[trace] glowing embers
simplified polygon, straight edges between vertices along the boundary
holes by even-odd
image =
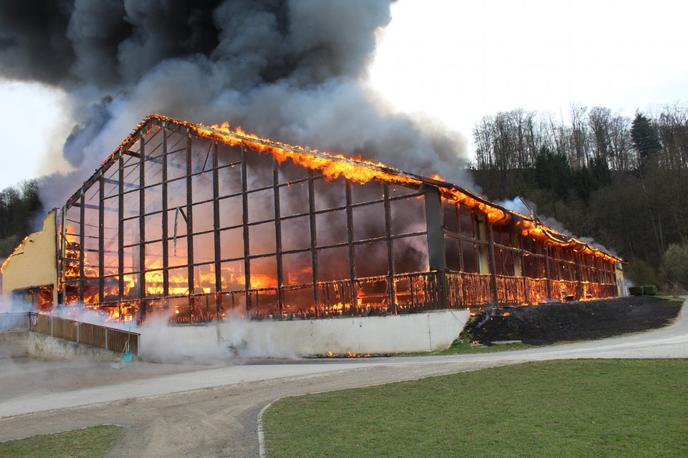
[[[12,302],[18,302],[24,305],[30,305],[34,308],[32,309],[41,312],[48,312],[53,309],[54,303],[53,299],[54,287],[53,285],[46,285],[42,286],[22,289],[16,289],[12,291]]]
[[[281,312],[274,301],[275,296],[264,291],[251,294],[248,315],[254,318],[280,318],[284,319],[305,318],[325,318],[347,316],[377,316],[419,311],[435,308],[439,297],[439,283],[436,272],[423,272],[417,273],[396,275],[392,278],[385,275],[354,280],[328,281],[316,284],[315,291],[311,285],[301,285],[281,288],[283,306]],[[313,305],[316,295],[318,305]]]
[[[108,316],[105,321],[106,323],[116,321],[127,323],[128,322],[134,322],[139,308],[139,302],[132,302],[130,303],[122,303],[112,307],[104,307],[97,310],[108,312]]]
[[[491,276],[457,272],[439,272],[433,271],[389,276],[381,276],[349,280],[321,282],[315,285],[300,285],[229,292],[196,294],[162,298],[127,301],[90,307],[106,315],[106,320],[126,323],[139,320],[142,306],[146,311],[146,319],[158,316],[176,323],[196,323],[236,317],[280,320],[349,317],[381,316],[441,309],[467,308],[471,310],[478,310],[495,303]],[[524,305],[548,302],[548,287],[553,300],[565,300],[577,291],[583,292],[572,297],[578,300],[583,299],[611,297],[616,295],[616,284],[584,283],[538,278],[500,276],[496,280],[498,305]]]
[[[36,290],[33,299],[33,303],[36,308],[40,311],[44,311],[51,310],[54,305],[53,295],[54,289],[53,285],[47,285],[36,288]]]
[[[164,293],[164,273],[161,269],[156,271],[149,271],[145,273],[145,286],[146,296],[162,296]]]
[[[80,261],[80,250],[79,235],[75,233],[77,230],[73,225],[67,225],[64,238],[63,269],[65,279],[74,278],[78,278],[80,275],[80,269],[79,265]]]
[[[129,324],[134,325],[138,316],[139,306],[139,301],[131,301],[114,304],[86,304],[82,306],[81,304],[66,305],[59,308],[57,312],[61,317],[79,321],[103,324]]]
[[[539,304],[547,302],[548,300],[547,284],[548,280],[545,278],[533,278],[525,277],[526,297],[526,302],[529,304]]]
[[[320,358],[324,357],[329,358],[367,358],[373,356],[369,353],[358,353],[352,352],[340,353],[328,352],[321,355],[317,355],[314,357]],[[380,354],[375,356],[381,356]]]
[[[178,323],[185,323],[208,322],[219,318],[220,319],[224,318],[224,311],[218,297],[213,294],[173,298],[163,299],[159,301],[148,301],[147,313],[153,316],[157,316],[168,317],[170,321]]]
[[[68,223],[65,227],[65,233],[62,242],[62,259],[61,266],[63,274],[60,285],[64,292],[64,304],[75,304],[80,301],[79,290],[80,266],[81,262],[80,257],[81,246],[79,240],[78,228]]]
[[[494,303],[494,294],[491,283],[492,279],[491,274],[484,275],[472,273],[456,272],[447,272],[445,276],[447,294],[446,299],[448,308],[478,308],[490,303]]]
[[[317,283],[315,288],[311,285],[298,285],[275,288],[253,289],[246,292],[242,291],[186,296],[145,301],[147,314],[165,314],[172,322],[183,323],[209,321],[233,316],[257,319],[294,319],[327,318],[354,316],[381,316],[400,313],[420,311],[435,308],[440,291],[436,272],[398,275],[391,279],[387,276],[360,279],[353,281],[348,280]],[[281,295],[282,307],[277,302]]]

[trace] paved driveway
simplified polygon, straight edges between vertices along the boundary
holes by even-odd
[[[100,424],[119,424],[127,427],[127,435],[114,452],[114,456],[258,456],[256,417],[261,408],[270,402],[284,396],[357,387],[459,372],[530,361],[578,358],[688,358],[688,308],[685,304],[674,325],[657,330],[614,338],[506,352],[468,355],[403,357],[345,360],[299,360],[277,363],[264,361],[195,371],[46,394],[29,394],[0,402],[0,437],[0,441]]]

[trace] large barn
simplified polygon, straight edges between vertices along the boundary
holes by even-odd
[[[152,313],[167,313],[177,322],[205,322],[234,313],[257,319],[285,319],[406,314],[436,309],[478,309],[487,305],[532,304],[548,301],[612,297],[619,294],[620,259],[542,224],[536,217],[513,212],[438,178],[427,178],[379,164],[275,142],[221,126],[204,126],[152,114],[140,124],[61,208],[50,214],[42,232],[30,235],[3,264],[4,294],[26,299],[43,307],[85,304],[126,320],[143,320]],[[53,249],[30,249],[39,240]]]

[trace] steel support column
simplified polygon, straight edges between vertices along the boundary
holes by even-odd
[[[85,261],[85,251],[84,247],[85,243],[85,191],[82,187],[79,201],[80,213],[79,252],[79,277],[78,290],[79,302],[83,304],[84,300],[84,291]]]
[[[466,243],[463,238],[458,240],[459,270],[465,273],[465,266],[463,248],[463,243]],[[461,220],[461,209],[458,204],[453,204],[455,207],[455,213],[457,220],[459,223],[459,232],[464,231],[463,224]],[[471,223],[475,226],[475,222],[474,220],[475,216],[471,213]],[[446,251],[445,253],[445,260],[446,258]]]
[[[519,250],[517,255],[519,260],[520,266],[520,272],[523,279],[524,295],[525,303],[529,303],[529,289],[526,272],[525,253],[523,236],[516,230],[514,237],[515,241],[518,246]]]
[[[276,159],[273,158],[273,183],[274,205],[275,231],[277,274],[277,301],[281,319],[283,316],[283,295],[282,291],[283,283],[282,244],[281,235],[280,207],[279,182],[279,165]]]
[[[358,291],[356,281],[355,258],[355,249],[353,243],[354,239],[353,234],[353,219],[352,196],[352,186],[350,181],[345,180],[346,198],[347,235],[347,243],[349,262],[349,272],[351,283],[351,305],[353,310],[353,314],[355,314],[358,307],[358,299],[357,295]]]
[[[494,239],[493,228],[493,224],[486,220],[487,227],[488,241],[489,259],[491,279],[491,287],[493,295],[493,303],[496,305],[498,302],[498,296],[497,279],[495,254]]]
[[[391,238],[391,211],[389,186],[386,182],[383,185],[384,210],[385,224],[385,238],[387,253],[387,262],[388,266],[387,273],[388,290],[389,304],[391,305],[393,313],[397,314],[396,294],[394,280],[393,242]]]
[[[545,274],[547,279],[546,282],[546,288],[547,298],[551,300],[552,299],[551,284],[551,272],[550,265],[549,248],[546,244],[544,247],[545,255]]]
[[[442,205],[441,198],[438,188],[427,186],[422,188],[424,196],[426,224],[427,231],[427,242],[429,269],[437,271],[439,279],[439,308],[445,308],[447,303],[446,260],[444,233],[442,218]]]
[[[139,138],[140,143],[139,158],[139,178],[140,182],[139,201],[139,269],[138,279],[139,289],[138,296],[139,300],[138,321],[144,321],[146,313],[146,306],[143,299],[145,295],[145,216],[145,150],[145,140],[142,134]]]
[[[163,140],[162,143],[162,182],[161,186],[162,198],[162,225],[161,229],[162,235],[162,267],[163,297],[169,296],[169,276],[168,272],[169,262],[169,243],[168,239],[169,235],[168,216],[168,171],[167,130],[163,124],[162,129]]]
[[[221,296],[219,293],[222,289],[221,263],[220,262],[221,256],[220,221],[219,188],[219,173],[218,144],[214,143],[212,151],[213,202],[213,224],[214,246],[214,259],[215,281],[215,295],[216,319],[220,320],[221,300]]]
[[[119,302],[123,301],[124,289],[123,275],[124,265],[124,249],[123,251],[124,239],[123,223],[124,213],[124,165],[123,152],[121,149],[119,153],[118,188],[118,274],[119,286],[118,290]]]
[[[105,196],[104,189],[105,183],[103,173],[102,171],[99,180],[99,195],[98,199],[99,203],[98,226],[98,245],[99,249],[98,260],[98,275],[99,279],[98,288],[98,300],[101,304],[104,299],[104,202]]]
[[[248,219],[248,206],[247,183],[246,149],[242,144],[241,149],[241,182],[242,204],[242,219],[243,237],[244,259],[245,305],[247,313],[250,311],[251,303],[249,292],[250,287],[250,270],[249,251],[250,247]]]
[[[63,304],[66,296],[66,273],[65,275],[66,263],[65,259],[66,251],[66,216],[67,210],[66,206],[62,207],[61,218],[61,238],[60,243],[61,275],[61,290],[60,295],[62,296],[58,298],[59,304]]]
[[[192,180],[192,140],[190,132],[187,129],[186,162],[186,208],[187,216],[186,220],[187,226],[187,262],[188,286],[189,294],[193,296],[194,290],[194,269],[193,262],[194,258],[193,247],[193,203]]]
[[[430,270],[442,271],[446,270],[446,261],[444,235],[442,219],[442,209],[439,191],[433,187],[423,187],[425,206],[425,212],[427,231],[428,257]]]
[[[574,252],[575,268],[576,290],[576,299],[579,300],[583,298],[583,290],[582,279],[579,254]]]
[[[309,204],[310,241],[312,267],[313,289],[313,300],[316,317],[319,317],[320,313],[319,308],[319,295],[317,283],[318,281],[318,264],[316,247],[317,247],[316,219],[315,210],[315,198],[314,175],[313,171],[309,170],[308,186]]]

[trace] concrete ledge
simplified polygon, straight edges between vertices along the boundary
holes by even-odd
[[[86,359],[98,361],[115,361],[119,359],[119,355],[110,351],[84,344],[79,344],[65,340],[43,335],[35,332],[28,332],[26,346],[28,356],[37,357],[44,359]]]
[[[469,318],[467,310],[442,310],[423,313],[381,317],[363,317],[284,321],[256,321],[234,320],[203,326],[144,326],[141,330],[140,356],[145,360],[164,361],[211,358],[236,355],[251,357],[284,357],[317,355],[331,352],[336,354],[355,353],[365,354],[433,351],[448,348],[461,332]]]
[[[10,358],[28,356],[28,347],[29,331],[18,331],[6,331],[0,332],[0,358]]]

